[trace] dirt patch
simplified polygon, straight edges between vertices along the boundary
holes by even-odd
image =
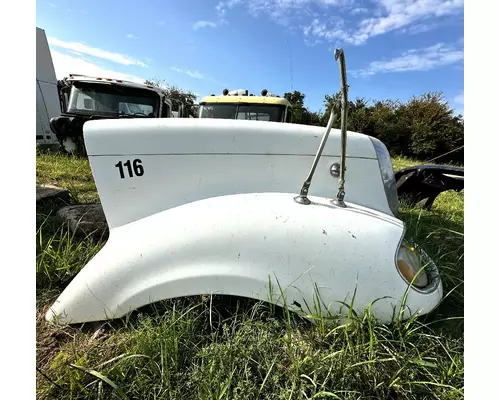
[[[59,219],[67,223],[70,230],[76,235],[80,237],[85,237],[89,235],[99,239],[107,239],[109,235],[109,230],[104,212],[102,206],[99,204],[88,204],[84,205],[74,205],[61,208],[57,212]]]
[[[43,302],[44,304],[37,305],[36,320],[36,366],[37,370],[36,379],[36,387],[39,388],[41,384],[48,383],[45,381],[49,378],[46,372],[48,366],[52,358],[59,350],[62,345],[71,339],[63,330],[50,327],[45,320],[45,315],[49,308],[51,303],[48,300]]]

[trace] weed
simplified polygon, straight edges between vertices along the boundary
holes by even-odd
[[[401,217],[407,224],[407,234],[423,246],[439,267],[445,289],[445,300],[431,315],[383,325],[375,323],[370,307],[358,314],[346,303],[350,315],[337,323],[319,313],[325,306],[318,295],[311,306],[309,319],[298,316],[288,310],[284,288],[278,293],[268,293],[283,298],[283,307],[236,297],[211,296],[202,300],[198,297],[167,300],[144,307],[119,320],[65,327],[52,327],[42,319],[46,308],[103,244],[90,238],[76,238],[47,210],[40,210],[37,219],[37,392],[40,399],[378,399],[463,399],[464,371],[463,334],[463,193],[442,193],[430,211],[402,206]],[[87,161],[72,157],[41,154],[37,158],[37,182],[55,184],[74,190],[74,200],[96,202],[98,198]],[[394,164],[397,169],[413,163],[397,157]]]

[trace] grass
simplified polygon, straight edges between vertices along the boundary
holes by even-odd
[[[72,199],[77,203],[83,204],[86,203],[95,203],[99,202],[99,198],[93,178],[90,166],[88,162],[80,158],[54,154],[42,153],[37,156],[36,179],[37,185],[49,185],[61,187],[68,190]]]
[[[438,197],[431,212],[402,206],[401,214],[410,234],[423,244],[440,269],[444,284],[446,297],[440,307],[430,315],[390,325],[376,325],[367,310],[364,315],[353,315],[346,323],[334,325],[321,320],[314,324],[283,309],[247,299],[221,296],[201,299],[197,297],[164,301],[142,308],[119,320],[59,328],[46,324],[43,317],[47,307],[103,244],[89,237],[82,239],[74,237],[57,221],[49,207],[37,211],[37,391],[39,399],[350,399],[462,399],[464,395],[463,288],[463,193],[447,192]],[[56,184],[71,189],[73,202],[96,202],[98,198],[87,160],[64,156],[41,155],[37,159],[37,183]],[[394,158],[395,169],[414,164],[410,159]]]

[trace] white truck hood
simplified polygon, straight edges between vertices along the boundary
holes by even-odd
[[[324,131],[324,127],[257,121],[195,118],[191,119],[142,119],[94,121],[86,122],[84,130],[87,152],[90,156],[103,155],[121,155],[138,154],[145,155],[212,154],[250,154],[289,155],[315,155]],[[376,158],[376,154],[368,136],[348,131],[347,157],[366,158]],[[340,156],[340,130],[332,129],[322,156]]]

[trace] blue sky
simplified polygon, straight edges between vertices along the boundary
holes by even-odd
[[[339,88],[339,69],[333,57],[335,47],[343,47],[346,57],[350,98],[387,99],[405,100],[428,91],[442,91],[455,111],[463,114],[464,63],[464,25],[463,0],[221,0],[192,0],[174,1],[144,0],[140,2],[109,0],[79,2],[37,0],[36,25],[46,31],[58,79],[76,73],[136,80],[159,78],[202,96],[221,93],[223,88],[247,89],[256,94],[266,87],[271,93],[281,94],[292,89],[306,93],[305,105],[315,112],[323,107],[324,95],[336,92]]]

